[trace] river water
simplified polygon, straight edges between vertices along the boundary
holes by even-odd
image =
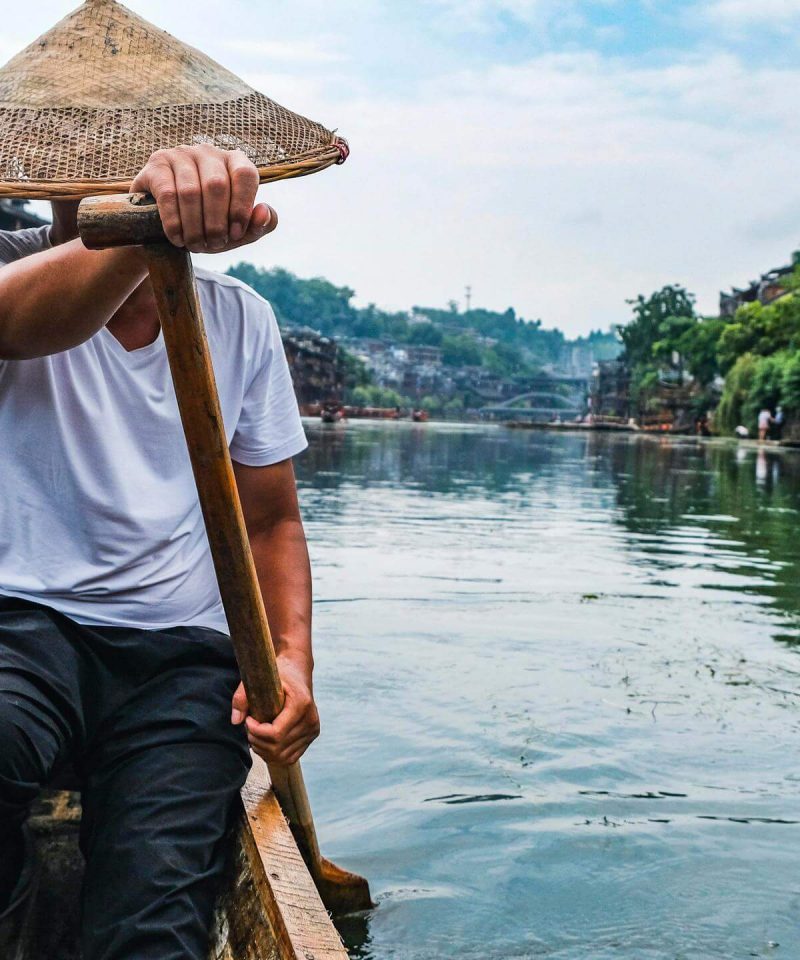
[[[548,958],[555,960],[730,960],[754,957],[800,959],[800,594],[800,453],[612,435],[566,435],[483,427],[364,423],[330,426],[308,423],[311,448],[297,466],[315,573],[317,686],[324,733],[304,763],[325,854],[369,877],[379,907],[341,925],[353,959]]]

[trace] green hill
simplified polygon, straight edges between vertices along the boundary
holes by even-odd
[[[458,312],[456,308],[444,309],[416,306],[407,312],[387,312],[372,304],[361,309],[353,305],[354,289],[337,286],[323,278],[302,279],[282,268],[264,269],[242,261],[228,270],[228,274],[242,280],[271,302],[281,326],[310,326],[326,336],[345,338],[377,338],[397,344],[426,344],[441,347],[443,363],[449,366],[480,365],[501,376],[526,376],[544,366],[568,363],[574,347],[590,348],[594,360],[614,358],[621,350],[618,336],[612,332],[593,331],[588,337],[568,340],[560,330],[543,328],[540,320],[527,320],[517,315],[513,307],[501,312],[480,309]]]

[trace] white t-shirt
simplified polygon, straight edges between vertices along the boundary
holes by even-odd
[[[0,592],[49,605],[81,623],[156,629],[179,625],[196,625],[227,631],[161,333],[151,345],[128,352],[105,327],[84,344],[51,356],[20,361],[0,360]],[[307,446],[276,321],[269,303],[236,279],[197,269],[197,281],[231,454],[235,461],[250,466],[270,465],[296,455]],[[0,265],[49,247],[49,227],[0,234]]]

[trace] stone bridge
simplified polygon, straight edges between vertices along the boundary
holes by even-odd
[[[514,419],[551,420],[557,417],[563,420],[573,420],[588,413],[587,397],[590,391],[590,380],[588,376],[583,377],[566,375],[542,375],[531,379],[528,391],[507,400],[481,408],[481,414],[496,419]]]

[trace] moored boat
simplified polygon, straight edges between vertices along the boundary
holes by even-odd
[[[347,419],[366,419],[397,420],[401,419],[402,413],[399,407],[348,406],[344,406],[344,414]]]
[[[345,418],[345,409],[341,404],[335,403],[329,403],[322,406],[320,416],[323,423],[337,423]]]

